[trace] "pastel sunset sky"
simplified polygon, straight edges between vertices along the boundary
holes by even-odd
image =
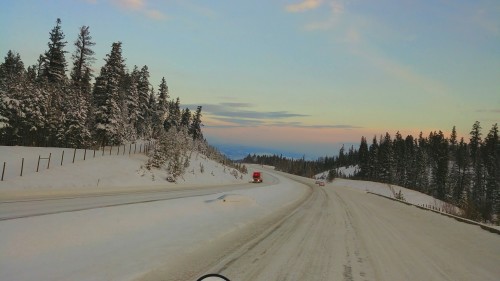
[[[209,142],[270,147],[316,156],[336,154],[341,143],[358,144],[362,135],[371,138],[388,132],[393,136],[398,131],[416,136],[422,130],[425,136],[432,130],[441,130],[448,134],[455,125],[459,134],[466,137],[475,121],[480,121],[485,135],[493,124],[500,122],[500,0],[254,0],[248,1],[220,0],[5,0],[0,2],[0,54],[3,58],[9,49],[19,53],[26,67],[35,63],[39,55],[46,51],[50,31],[59,17],[62,21],[62,28],[68,42],[66,48],[69,71],[71,64],[70,56],[80,26],[88,25],[95,44],[95,75],[97,75],[113,42],[121,41],[127,67],[148,65],[151,74],[150,83],[157,89],[162,77],[166,78],[172,98],[180,97],[182,107],[203,105],[204,133]]]

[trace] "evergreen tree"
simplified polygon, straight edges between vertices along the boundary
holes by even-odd
[[[443,132],[439,131],[438,133],[431,134],[429,138],[430,146],[430,153],[432,161],[432,169],[431,167],[432,174],[433,196],[441,200],[444,200],[447,193],[446,190],[446,181],[448,177],[448,143],[444,136]]]
[[[359,151],[359,167],[360,169],[358,175],[361,179],[366,179],[369,174],[370,174],[369,157],[369,152],[366,138],[363,136],[361,140]]]
[[[498,125],[494,124],[485,139],[482,148],[482,158],[484,162],[486,176],[485,177],[485,205],[483,209],[483,218],[491,221],[494,214],[498,214],[500,206],[500,168],[499,164],[500,152],[500,145],[498,133]]]
[[[369,150],[369,173],[368,178],[375,181],[379,181],[380,179],[379,173],[380,169],[378,156],[379,152],[379,146],[377,141],[376,136],[374,136],[371,144]]]
[[[56,21],[56,26],[51,30],[50,35],[50,40],[48,44],[49,49],[46,52],[44,56],[44,64],[43,75],[47,78],[50,83],[63,83],[66,79],[66,64],[64,47],[66,46],[67,42],[63,41],[65,37],[61,27],[61,20],[58,18]]]
[[[202,124],[201,119],[202,113],[201,115],[202,107],[203,106],[198,106],[193,118],[189,131],[189,135],[191,135],[192,139],[195,140],[199,140],[203,139],[203,134],[202,136],[201,128]]]
[[[405,187],[407,186],[407,176],[405,168],[406,168],[406,164],[407,159],[406,152],[406,144],[399,131],[398,131],[393,142],[394,162],[394,181],[397,185]]]
[[[120,144],[123,140],[123,132],[122,107],[123,103],[121,90],[121,85],[125,72],[124,60],[122,56],[121,42],[116,42],[112,44],[112,50],[107,56],[105,65],[101,69],[100,75],[96,79],[93,95],[93,101],[95,109],[95,133],[96,139],[101,145],[114,144]]]
[[[140,114],[138,101],[139,97],[138,90],[138,83],[140,75],[139,71],[137,66],[135,66],[131,74],[127,74],[125,78],[125,100],[124,113],[125,139],[130,141],[134,141],[138,138],[137,133],[138,122]]]
[[[158,90],[159,95],[158,96],[158,104],[157,108],[158,114],[160,118],[161,123],[163,123],[166,118],[166,116],[168,112],[168,101],[169,97],[168,86],[167,86],[165,78],[163,77]]]
[[[73,62],[73,67],[72,71],[70,75],[73,83],[77,89],[80,89],[81,93],[84,94],[86,99],[89,100],[90,97],[91,87],[92,70],[91,65],[94,60],[94,52],[91,48],[96,44],[92,40],[88,26],[81,26],[79,32],[78,37],[74,44],[76,48],[72,56]]]
[[[150,97],[150,84],[149,80],[150,74],[147,66],[146,65],[141,68],[139,73],[139,77],[137,89],[138,91],[138,103],[139,111],[137,127],[137,133],[139,138],[145,138],[151,135],[151,110],[149,101]]]
[[[386,133],[385,137],[380,141],[379,160],[381,170],[380,171],[380,180],[385,183],[392,183],[394,175],[394,156],[391,138],[389,134],[390,133]]]
[[[473,182],[471,195],[471,199],[475,205],[480,205],[481,198],[484,194],[484,189],[483,164],[481,158],[480,147],[482,143],[480,122],[476,121],[470,133],[470,140],[469,145],[471,157],[471,162],[474,174],[473,177]]]
[[[184,128],[188,128],[189,129],[191,122],[192,117],[191,114],[191,110],[190,112],[189,108],[185,108],[182,112],[181,117],[181,121],[180,126]]]

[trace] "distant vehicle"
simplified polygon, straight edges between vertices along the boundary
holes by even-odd
[[[261,183],[263,182],[261,174],[262,173],[257,171],[253,173],[253,183]]]

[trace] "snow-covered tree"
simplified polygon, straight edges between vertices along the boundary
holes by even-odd
[[[189,133],[191,136],[193,140],[198,140],[203,139],[203,135],[201,129],[202,123],[201,119],[202,115],[201,113],[202,109],[202,106],[198,106],[196,111],[194,115],[189,129]]]
[[[151,111],[149,102],[150,96],[150,85],[149,78],[150,74],[147,66],[146,65],[141,68],[139,73],[138,86],[137,85],[138,95],[138,103],[139,111],[137,127],[137,133],[139,137],[144,138],[150,136],[151,132]]]
[[[102,145],[113,144],[120,144],[123,140],[123,128],[122,109],[123,103],[121,89],[121,85],[125,72],[124,60],[122,56],[121,42],[116,42],[112,44],[112,49],[105,59],[106,63],[101,69],[100,75],[96,79],[93,95],[93,104],[95,108],[95,136],[98,143]]]
[[[64,48],[68,42],[64,41],[65,36],[62,30],[61,25],[61,20],[58,18],[56,21],[56,26],[51,30],[50,35],[50,40],[48,44],[49,49],[45,52],[44,57],[44,61],[45,63],[43,71],[43,75],[48,79],[49,83],[63,83],[66,79],[66,61]]]

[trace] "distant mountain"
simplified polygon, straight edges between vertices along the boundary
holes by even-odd
[[[252,154],[259,155],[283,155],[283,157],[299,159],[297,158],[303,158],[304,154],[294,152],[286,151],[274,148],[267,148],[254,146],[250,146],[230,144],[210,144],[215,147],[222,153],[232,160],[240,160],[244,158],[249,154],[254,155]]]

